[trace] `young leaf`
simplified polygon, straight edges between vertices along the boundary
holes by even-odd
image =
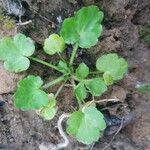
[[[103,80],[100,78],[93,78],[95,79],[86,80],[85,83],[86,86],[89,90],[93,96],[99,96],[103,94],[107,89],[107,87]]]
[[[60,36],[56,34],[53,34],[49,36],[50,37],[46,39],[44,43],[44,50],[47,54],[52,55],[56,53],[58,53],[63,52],[65,48],[65,44],[64,39]]]
[[[60,32],[61,36],[62,36],[67,44],[73,44],[78,43],[78,45],[82,48],[89,48],[97,43],[98,39],[102,32],[102,26],[100,23],[102,22],[104,14],[101,10],[100,12],[97,6],[90,6],[88,7],[84,7],[78,11],[74,17],[68,18],[64,20],[61,31]]]
[[[105,55],[104,55],[99,58],[98,59],[96,63],[96,68],[100,71],[105,73],[106,72],[110,72],[108,73],[112,76],[113,80],[119,80],[123,78],[123,76],[127,71],[128,65],[126,61],[124,60],[126,59],[120,58],[119,58],[117,54],[113,53]]]
[[[75,92],[74,90],[77,100],[82,101],[86,98],[86,93],[87,95],[86,90],[84,83],[80,82],[75,88]]]
[[[89,69],[87,65],[85,63],[81,63],[77,69],[76,70],[76,77],[79,79],[83,79],[87,77],[89,73]]]
[[[71,72],[66,62],[60,61],[59,62],[58,67],[61,72],[65,74],[69,74]]]
[[[56,113],[56,107],[55,109],[56,104],[56,100],[53,94],[51,94],[47,97],[49,97],[49,101],[47,105],[43,107],[39,110],[37,111],[38,115],[39,115],[45,119],[45,120],[49,120],[53,119]]]
[[[24,35],[19,33],[13,38],[15,39],[8,38],[10,37],[6,37],[2,39],[1,38],[0,45],[0,60],[4,61],[4,66],[8,71],[13,72],[20,72],[28,69],[30,64],[30,62],[28,58],[27,57],[32,55],[34,53],[35,47],[33,41],[29,38],[28,38]]]
[[[72,113],[70,118],[68,119],[67,124],[68,124],[67,133],[74,136],[77,134],[79,128],[83,117],[84,117],[84,113],[81,111],[76,111]]]
[[[136,87],[139,92],[144,93],[150,93],[150,84],[146,83],[148,84],[138,84]]]
[[[19,82],[17,86],[17,90],[15,94],[14,95],[14,103],[16,107],[22,110],[34,110],[39,109],[47,105],[49,101],[48,96],[44,91],[40,90],[41,87],[43,83],[40,77],[31,75],[28,76],[28,77],[20,81]]]
[[[106,127],[106,123],[105,123],[103,114],[94,107],[92,106],[88,107],[86,107],[82,108],[82,111],[77,111],[73,113],[72,114],[68,120],[67,123],[68,125],[67,130],[68,134],[75,136],[77,136],[76,137],[78,141],[88,145],[88,144],[92,144],[92,143],[97,141],[102,134],[102,132]]]
[[[113,78],[109,72],[105,72],[103,75],[103,78],[106,85],[112,85],[113,83]]]

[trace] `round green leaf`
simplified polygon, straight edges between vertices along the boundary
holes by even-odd
[[[30,62],[28,58],[27,57],[32,55],[34,53],[35,47],[33,41],[29,38],[28,38],[24,35],[19,33],[12,39],[7,37],[0,40],[0,60],[4,61],[4,66],[8,71],[15,72],[21,72],[28,69],[30,65]]]
[[[44,43],[44,50],[47,54],[52,55],[56,53],[63,52],[65,48],[65,44],[64,39],[60,36],[56,34],[53,34],[49,36],[50,37],[46,39]]]
[[[77,43],[81,48],[89,48],[97,43],[98,39],[102,32],[102,26],[100,23],[102,22],[104,14],[101,10],[100,12],[97,6],[90,6],[88,7],[84,7],[77,12],[74,17],[68,18],[64,20],[61,31],[60,32],[61,35],[64,39],[66,44],[73,44]]]
[[[81,63],[77,69],[76,70],[76,77],[79,79],[83,79],[87,77],[89,73],[89,69],[87,65],[85,63]]]
[[[75,136],[77,133],[81,123],[83,116],[84,118],[84,113],[81,111],[77,111],[72,113],[70,118],[68,119],[67,124],[68,124],[67,131],[68,134],[73,135]]]
[[[36,76],[29,75],[28,77],[20,81],[19,82],[17,86],[17,90],[15,94],[14,95],[14,103],[16,107],[22,110],[33,110],[40,109],[42,107],[47,105],[49,101],[47,94],[44,91],[40,90],[40,86],[41,87],[43,83],[40,77]]]
[[[76,97],[78,101],[82,101],[86,98],[87,92],[86,94],[86,89],[84,83],[80,82],[75,88],[74,92],[75,92]]]
[[[106,85],[112,85],[113,83],[113,78],[109,72],[105,72],[103,75],[103,78]]]
[[[86,86],[89,90],[93,96],[101,96],[106,90],[107,92],[107,87],[104,81],[100,78],[93,78],[95,79],[86,80],[85,83]]]
[[[76,136],[76,137],[78,141],[88,145],[88,144],[92,144],[92,143],[97,141],[102,134],[102,132],[106,127],[106,125],[103,114],[94,107],[92,106],[88,107],[83,107],[82,111],[77,111],[73,113],[72,114],[68,120],[67,122],[68,126],[67,130],[68,134]]]
[[[53,119],[57,111],[55,107],[56,105],[56,100],[53,94],[51,94],[47,97],[49,97],[49,101],[47,105],[41,108],[38,112],[39,115],[46,120],[50,120]]]
[[[15,35],[13,40],[15,45],[17,49],[19,49],[22,55],[26,56],[30,56],[34,53],[35,47],[33,41],[28,37],[27,37],[24,35],[20,33],[19,32],[16,36]]]
[[[99,58],[98,59],[96,63],[96,68],[100,71],[105,73],[106,72],[110,72],[108,73],[112,76],[113,80],[119,80],[123,78],[123,76],[127,71],[128,65],[126,61],[124,60],[126,59],[120,58],[119,58],[117,54],[113,53],[105,55],[104,55]]]

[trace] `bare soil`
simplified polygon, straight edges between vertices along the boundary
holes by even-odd
[[[135,115],[135,118],[133,122],[121,130],[121,131],[115,138],[107,150],[150,150],[150,93],[143,94],[137,91],[136,86],[139,84],[150,83],[150,46],[140,38],[139,27],[146,25],[150,25],[150,0],[80,0],[50,0],[52,1],[44,0],[24,0],[25,14],[22,18],[23,21],[33,20],[31,24],[19,27],[14,26],[14,29],[8,30],[3,27],[3,21],[0,19],[0,33],[1,37],[8,35],[13,35],[18,31],[20,31],[31,37],[36,43],[37,51],[35,55],[47,61],[56,62],[57,57],[50,57],[44,54],[41,49],[44,39],[48,37],[52,32],[58,33],[61,25],[58,18],[63,19],[74,14],[74,12],[83,6],[94,4],[103,10],[105,14],[104,25],[104,31],[102,36],[96,46],[93,47],[87,51],[83,50],[83,54],[78,58],[78,62],[82,61],[86,62],[93,70],[96,58],[105,53],[116,52],[127,60],[129,64],[129,69],[127,74],[123,80],[110,87],[109,91],[100,98],[110,98],[117,97],[120,99],[120,103],[112,107],[107,105],[102,107],[107,109],[112,115],[121,116],[128,114],[132,111]],[[72,94],[72,89],[66,87],[60,95],[58,99],[58,112],[55,118],[51,121],[44,121],[34,112],[23,112],[16,109],[13,105],[13,99],[12,97],[18,80],[27,74],[40,75],[45,81],[55,78],[58,74],[54,71],[40,65],[33,63],[27,72],[19,75],[8,73],[3,67],[1,62],[0,65],[0,100],[5,101],[5,105],[0,108],[0,150],[38,150],[41,143],[51,143],[56,144],[62,141],[56,126],[58,118],[63,112],[72,112],[76,107],[76,102]],[[92,146],[92,148],[87,146],[82,145],[72,138],[70,138],[70,143],[66,150],[74,149],[75,150],[86,150],[90,149],[97,150],[102,150],[108,144],[114,135],[110,136],[105,136]],[[58,87],[54,87],[50,92],[55,92]],[[11,15],[10,17],[16,21],[18,18]],[[1,7],[2,9],[2,4],[0,0]],[[5,15],[9,15],[6,12]]]

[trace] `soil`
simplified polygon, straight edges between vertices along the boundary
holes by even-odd
[[[74,14],[73,13],[83,6],[94,4],[103,10],[105,14],[104,25],[104,32],[97,45],[85,52],[84,49],[78,61],[85,61],[93,69],[96,58],[105,53],[116,52],[127,60],[129,64],[129,68],[128,72],[123,80],[116,83],[114,86],[110,87],[109,91],[100,98],[110,98],[117,97],[120,99],[120,103],[115,105],[112,107],[105,104],[104,108],[108,110],[111,114],[119,117],[133,112],[135,115],[134,121],[124,128],[117,135],[110,145],[106,150],[150,150],[150,93],[141,93],[135,88],[140,84],[150,83],[150,46],[140,38],[139,27],[146,25],[150,25],[150,0],[77,0],[50,0],[52,1],[44,0],[23,0],[23,6],[25,11],[22,17],[22,21],[32,20],[32,23],[22,26],[15,26],[8,30],[4,25],[4,20],[0,20],[0,36],[13,35],[18,31],[22,32],[33,39],[36,44],[37,51],[35,55],[47,61],[56,62],[57,57],[53,57],[49,58],[49,56],[44,54],[41,50],[44,39],[48,37],[52,32],[58,33],[63,19]],[[45,80],[56,78],[58,74],[52,70],[47,70],[47,68],[37,64],[33,63],[28,71],[25,73],[17,75],[12,73],[8,73],[3,67],[2,63],[0,63],[0,101],[4,101],[6,103],[2,108],[0,105],[0,150],[38,150],[41,143],[51,143],[56,144],[62,142],[62,139],[59,134],[57,127],[56,127],[58,118],[63,112],[67,113],[76,109],[76,103],[72,94],[71,89],[66,87],[60,95],[58,99],[58,112],[55,118],[51,121],[44,121],[34,112],[23,112],[16,109],[13,104],[13,94],[16,87],[17,81],[27,74],[40,75]],[[89,149],[102,150],[110,141],[114,135],[105,136],[92,146],[86,146],[82,145],[72,138],[70,138],[70,143],[66,150],[76,149],[75,150],[81,149],[85,150]],[[7,8],[1,3],[7,1],[11,2],[16,0],[0,0],[0,6],[4,11],[4,15],[9,17],[17,22],[18,17],[13,14],[8,13]],[[54,87],[50,92],[55,92],[58,87]]]

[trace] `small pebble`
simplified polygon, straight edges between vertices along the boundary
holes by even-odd
[[[14,138],[13,137],[9,139],[10,142],[14,142]]]

